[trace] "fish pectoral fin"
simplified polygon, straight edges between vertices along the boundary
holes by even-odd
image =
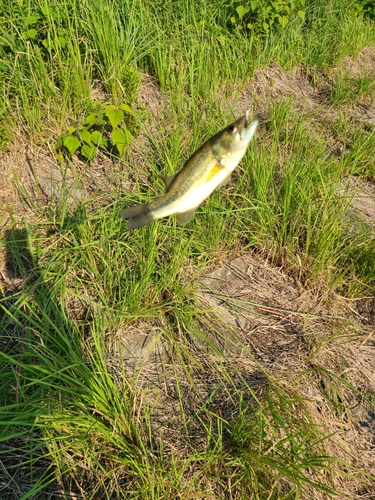
[[[167,192],[168,190],[176,176],[177,175],[172,175],[167,177],[163,175],[160,175],[160,177],[163,181],[166,187]]]
[[[191,220],[194,215],[197,208],[196,206],[194,209],[189,210],[185,212],[178,213],[177,215],[177,219],[178,223],[182,226],[185,226]]]
[[[216,189],[219,189],[227,185],[231,180],[232,173],[231,175],[231,173],[226,177],[224,178],[222,182],[218,185]]]

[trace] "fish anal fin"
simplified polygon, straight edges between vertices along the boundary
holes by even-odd
[[[185,212],[178,213],[177,216],[177,220],[180,225],[183,226],[187,225],[194,215],[197,208],[197,207],[194,208]]]
[[[129,230],[130,230],[142,227],[147,225],[155,221],[155,219],[152,214],[151,212],[144,214],[129,220],[128,219],[127,226]]]

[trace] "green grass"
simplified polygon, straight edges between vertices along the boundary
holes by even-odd
[[[283,267],[302,287],[352,296],[375,295],[375,240],[371,229],[350,219],[351,194],[337,187],[352,175],[374,179],[374,126],[353,124],[344,112],[328,124],[311,112],[297,108],[292,99],[267,103],[267,112],[232,183],[208,199],[187,227],[179,227],[173,217],[129,233],[118,212],[127,204],[149,202],[164,190],[158,174],[172,174],[204,141],[232,120],[236,113],[223,103],[230,99],[233,107],[256,70],[275,62],[288,69],[303,64],[323,73],[344,58],[375,42],[373,21],[361,16],[350,1],[307,1],[305,21],[296,17],[282,30],[260,38],[228,22],[231,12],[228,2],[86,1],[11,2],[0,7],[0,146],[5,147],[22,134],[26,143],[48,146],[55,155],[57,136],[106,104],[136,103],[143,71],[157,78],[166,104],[141,127],[150,144],[105,172],[111,182],[107,192],[91,191],[89,201],[73,206],[68,191],[43,207],[19,178],[16,185],[29,214],[22,219],[14,217],[3,235],[6,264],[20,288],[4,291],[0,301],[1,350],[0,457],[12,477],[24,477],[17,485],[10,480],[8,490],[21,499],[36,498],[58,481],[67,492],[78,492],[81,484],[87,498],[236,498],[272,499],[333,497],[337,487],[334,478],[350,475],[354,481],[373,481],[330,454],[330,434],[316,423],[301,387],[304,375],[288,381],[266,370],[244,343],[229,329],[223,336],[195,298],[200,276],[227,256],[251,249],[266,253],[274,264]],[[110,350],[119,335],[143,323],[155,329],[166,354],[164,370],[150,375],[147,363],[133,370]],[[329,104],[334,108],[372,98],[374,81],[368,74],[354,80],[346,76],[331,82]],[[340,389],[350,386],[346,379],[313,367],[310,375],[321,381],[321,392],[339,419],[348,411],[340,402]],[[81,184],[92,166],[67,161],[61,165]],[[317,338],[300,355],[309,362],[323,341]],[[242,367],[234,353],[228,355],[228,345],[246,359]],[[332,324],[328,342],[337,337],[340,327]],[[251,112],[256,115],[258,103],[254,95]],[[336,143],[342,147],[343,154],[332,153]],[[122,188],[130,178],[134,191]]]
[[[17,443],[27,436],[32,448],[32,458],[23,458],[38,472],[48,458],[51,464],[28,494],[32,495],[53,478],[53,466],[63,478],[68,489],[74,489],[74,480],[92,485],[86,490],[90,497],[100,493],[103,498],[164,498],[185,491],[184,483],[188,481],[191,496],[205,494],[205,482],[219,498],[230,482],[233,495],[240,497],[251,493],[256,498],[266,498],[272,490],[275,498],[292,498],[311,489],[334,493],[334,486],[328,478],[324,479],[318,472],[342,469],[325,452],[324,439],[311,419],[303,395],[283,389],[258,366],[264,381],[256,388],[247,381],[246,374],[203,333],[195,328],[188,311],[180,312],[181,305],[173,304],[173,311],[186,331],[187,327],[193,336],[182,343],[175,341],[167,329],[165,333],[172,361],[154,383],[153,391],[142,389],[137,376],[129,377],[126,366],[120,366],[116,376],[108,370],[108,350],[104,339],[110,340],[111,323],[106,320],[110,312],[107,304],[94,304],[104,312],[93,314],[92,321],[77,322],[67,316],[63,307],[62,293],[69,294],[72,290],[61,290],[62,279],[50,280],[51,266],[42,264],[28,279],[32,282],[22,293],[8,298],[6,312],[2,322],[3,329],[13,332],[7,339],[7,347],[2,353],[3,368],[2,379],[4,390],[0,420],[6,445],[10,438]],[[158,399],[163,396],[163,383],[168,384],[168,396],[175,408],[172,415],[166,405],[162,406],[167,418],[161,420]],[[135,319],[140,313],[128,311],[120,315],[125,324]],[[120,300],[112,304],[119,314]],[[172,450],[168,432],[174,433]],[[233,345],[244,348],[234,336]],[[149,283],[147,274],[139,281]],[[27,245],[26,241],[18,239],[18,245]],[[9,448],[3,448],[3,454],[10,453]],[[158,307],[168,310],[168,303]],[[254,361],[251,353],[247,352],[248,359]],[[83,255],[89,249],[80,247]],[[192,307],[190,315],[198,314]]]
[[[366,75],[359,78],[349,78],[345,76],[341,77],[337,82],[335,82],[331,89],[331,94],[332,104],[335,106],[339,106],[343,103],[349,103],[356,102],[359,97],[370,97],[375,95],[375,86],[374,79]]]

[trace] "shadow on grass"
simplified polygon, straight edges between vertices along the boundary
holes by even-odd
[[[67,317],[64,311],[60,308],[52,286],[45,284],[32,239],[32,229],[14,227],[6,232],[4,240],[6,251],[6,272],[10,285],[0,300],[0,368],[1,385],[0,404],[0,496],[4,500],[33,498],[44,499],[63,498],[62,486],[55,480],[53,463],[44,444],[48,432],[38,422],[46,417],[51,411],[55,411],[58,398],[63,397],[67,382],[63,375],[68,369],[84,363],[79,343],[77,327]],[[71,493],[75,495],[79,493],[79,489],[75,492],[70,488]]]

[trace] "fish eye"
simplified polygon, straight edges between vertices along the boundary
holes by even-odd
[[[229,125],[227,129],[229,133],[230,132],[231,133],[235,133],[237,130],[235,125],[234,124],[230,124],[232,125]]]

